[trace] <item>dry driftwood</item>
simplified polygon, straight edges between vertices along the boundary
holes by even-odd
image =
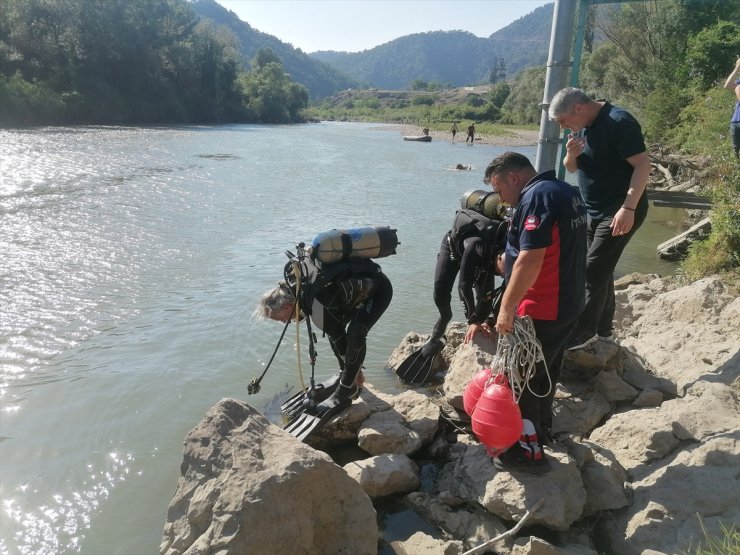
[[[544,503],[544,499],[541,499],[533,505],[531,509],[527,511],[516,525],[509,530],[463,553],[462,555],[470,555],[481,552],[485,548],[502,539],[513,536],[525,523],[528,518],[532,514]]]

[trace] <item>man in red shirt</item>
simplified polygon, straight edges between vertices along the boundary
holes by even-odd
[[[540,442],[549,439],[555,384],[560,372],[566,342],[585,304],[586,216],[585,206],[578,189],[556,178],[554,169],[538,174],[525,156],[514,152],[506,152],[493,160],[486,168],[484,182],[490,183],[503,200],[515,208],[508,233],[504,262],[506,286],[496,324],[496,330],[501,336],[513,331],[515,315],[532,317],[538,340],[541,344],[546,368],[539,362],[535,373],[519,399],[524,426],[522,440],[493,460],[498,469],[522,468],[534,471],[547,470],[547,463]]]

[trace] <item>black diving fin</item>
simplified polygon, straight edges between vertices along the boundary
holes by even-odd
[[[409,384],[424,384],[428,382],[432,374],[433,363],[436,356],[443,350],[445,343],[439,339],[430,339],[419,349],[413,352],[400,364],[396,370],[396,374],[402,382]]]
[[[333,418],[346,409],[351,405],[353,400],[359,397],[362,387],[355,385],[351,388],[346,388],[350,393],[345,393],[340,396],[336,392],[317,405],[312,405],[300,412],[288,422],[284,429],[299,440],[304,441],[317,431]]]
[[[294,418],[305,410],[313,407],[326,400],[336,390],[341,375],[337,373],[320,383],[299,392],[289,398],[281,404],[281,412],[288,421],[292,421]]]

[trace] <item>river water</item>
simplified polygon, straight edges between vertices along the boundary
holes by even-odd
[[[245,399],[277,422],[276,397],[298,383],[294,332],[289,332],[257,395],[247,396],[247,383],[264,369],[282,330],[278,323],[253,321],[250,316],[260,293],[281,279],[286,250],[328,228],[387,224],[397,229],[401,243],[397,255],[380,261],[396,289],[391,307],[369,336],[366,378],[385,392],[401,389],[384,362],[408,331],[428,332],[436,317],[430,290],[437,248],[465,190],[485,188],[480,179],[487,162],[505,149],[480,145],[403,142],[395,126],[350,123],[325,123],[299,126],[135,127],[87,127],[0,130],[0,554],[157,554],[167,507],[176,486],[184,436],[221,397]],[[675,266],[657,259],[654,246],[681,230],[682,210],[655,209],[626,252],[618,271],[675,272]],[[323,377],[335,371],[327,339],[319,339],[317,373]],[[473,165],[473,171],[451,171],[457,163]],[[516,148],[534,160],[535,147]]]

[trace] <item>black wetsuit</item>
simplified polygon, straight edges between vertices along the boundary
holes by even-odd
[[[367,334],[390,304],[393,293],[392,285],[379,266],[367,259],[364,270],[356,267],[312,293],[309,314],[313,323],[329,337],[331,347],[342,371],[340,380],[341,384],[348,387],[352,386],[365,358]]]
[[[478,324],[483,322],[490,316],[493,301],[496,255],[504,249],[507,228],[500,221],[487,219],[471,209],[464,209],[457,212],[452,228],[443,238],[437,258],[434,280],[434,301],[439,311],[440,316],[433,328],[431,341],[441,339],[452,316],[451,303],[451,293],[455,280],[459,272],[458,292],[468,324]]]

